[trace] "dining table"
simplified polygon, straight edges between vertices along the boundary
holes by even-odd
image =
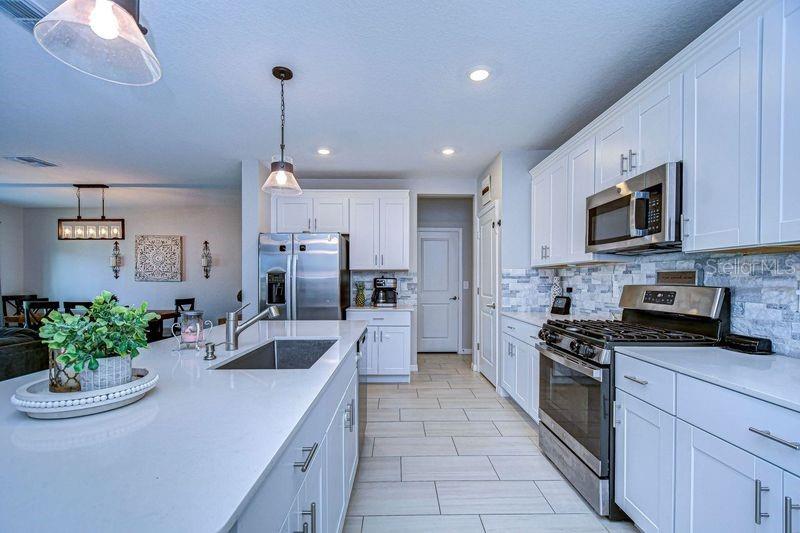
[[[148,335],[148,341],[153,342],[164,338],[164,321],[177,319],[179,316],[179,312],[173,309],[150,309],[149,311],[158,314],[160,317],[149,322],[155,327],[149,328]]]

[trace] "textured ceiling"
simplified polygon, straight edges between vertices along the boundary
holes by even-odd
[[[143,22],[151,29],[148,37],[162,64],[163,80],[147,88],[130,88],[107,83],[72,70],[46,54],[26,31],[0,16],[0,155],[33,155],[59,164],[57,169],[36,169],[0,160],[0,184],[48,184],[80,181],[131,184],[189,185],[214,189],[238,187],[240,159],[268,159],[277,151],[279,85],[269,72],[274,64],[290,65],[296,76],[287,86],[287,148],[295,160],[298,177],[423,177],[433,179],[476,176],[501,149],[556,147],[666,61],[739,2],[732,0],[528,0],[290,1],[238,0],[234,2],[141,0]],[[72,197],[47,188],[24,191],[0,186],[0,201],[64,205]],[[493,77],[481,84],[470,83],[465,74],[475,65],[488,65]],[[442,146],[455,146],[457,154],[447,159],[438,152]],[[322,158],[314,152],[321,145],[332,147],[333,156]],[[45,9],[55,7],[55,0],[38,0]]]

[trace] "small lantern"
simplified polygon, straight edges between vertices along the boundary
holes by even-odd
[[[119,242],[115,241],[113,246],[112,253],[109,259],[109,265],[112,270],[114,274],[115,279],[118,279],[122,263],[122,256],[120,251]]]
[[[203,269],[205,278],[208,279],[210,275],[210,272],[212,264],[212,258],[208,241],[204,241],[203,246],[201,257],[201,265]]]

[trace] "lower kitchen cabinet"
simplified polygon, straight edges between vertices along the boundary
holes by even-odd
[[[391,382],[408,382],[410,378],[412,327],[412,313],[411,309],[384,310],[369,308],[348,308],[347,313],[347,320],[363,320],[368,322],[366,346],[364,348],[366,364],[362,365],[362,373],[371,376],[368,380]]]
[[[503,316],[502,324],[500,386],[538,423],[539,372],[539,355],[534,346],[538,335],[539,327]]]
[[[676,446],[676,486],[675,531],[703,533],[716,531],[730,533],[764,531],[779,533],[783,530],[782,496],[783,474],[780,469],[700,429],[678,419]]]
[[[784,527],[785,533],[793,533],[800,530],[800,477],[794,476],[788,472],[784,472],[783,489],[783,505]]]
[[[618,389],[614,406],[615,445],[615,499],[619,507],[629,515],[641,530],[647,532],[673,532],[674,479],[675,417]]]
[[[358,379],[354,348],[332,379],[327,388],[308,413],[281,455],[275,458],[271,469],[240,516],[233,530],[237,533],[268,532],[294,533],[298,532],[337,533],[342,530],[358,462]]]

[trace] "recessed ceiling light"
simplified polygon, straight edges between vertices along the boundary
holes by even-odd
[[[472,81],[479,82],[483,81],[489,78],[490,74],[489,70],[485,68],[476,68],[469,72],[469,77]]]
[[[321,147],[317,149],[317,154],[319,155],[326,156],[331,154],[331,149],[326,147]]]
[[[455,149],[451,147],[446,147],[441,150],[441,153],[446,156],[451,156],[455,154]]]

